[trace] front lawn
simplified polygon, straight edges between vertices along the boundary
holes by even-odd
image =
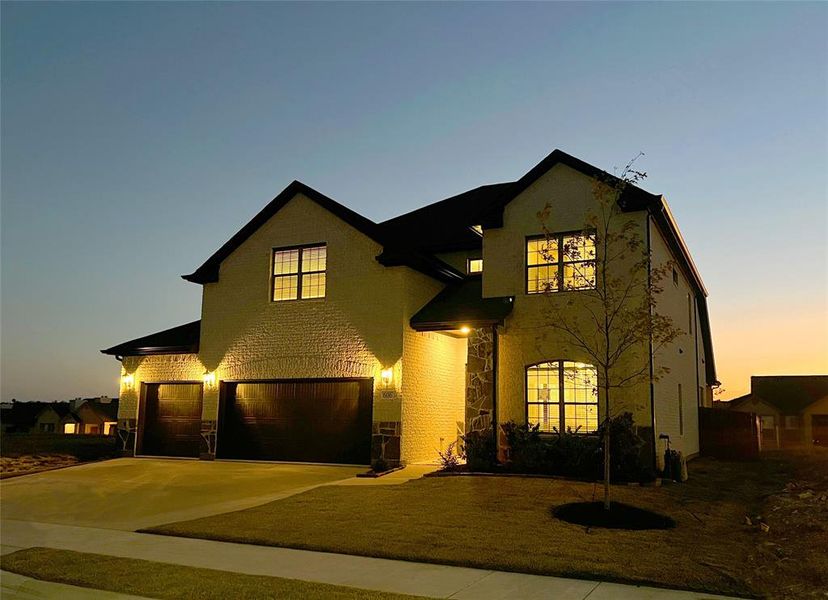
[[[273,577],[248,575],[208,569],[189,567],[158,562],[44,548],[32,548],[1,556],[0,567],[4,570],[42,580],[160,599],[201,599],[210,600],[274,598],[289,600],[321,599],[344,600],[415,600],[413,596],[392,594],[347,587]]]
[[[700,459],[690,463],[691,481],[657,488],[613,486],[614,499],[672,517],[678,525],[672,530],[634,531],[591,529],[558,521],[550,513],[559,504],[600,498],[601,488],[588,483],[545,479],[483,476],[425,478],[397,486],[328,486],[248,510],[152,528],[154,533],[531,573],[648,584],[726,594],[800,598],[828,588],[828,451],[818,449],[798,455],[767,454],[758,462],[735,462]],[[771,529],[764,532],[756,518],[760,514]]]

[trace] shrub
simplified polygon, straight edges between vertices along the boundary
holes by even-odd
[[[638,434],[631,413],[626,412],[611,419],[609,423],[610,430],[611,470],[611,481],[645,481],[654,479],[653,468],[642,459],[642,452],[645,442]],[[604,424],[599,430],[598,435],[602,435]]]
[[[508,445],[508,469],[518,473],[543,473],[547,471],[549,460],[549,444],[544,441],[539,431],[539,425],[524,424],[520,425],[510,420],[502,426]]]
[[[518,424],[512,421],[502,425],[509,445],[507,469],[515,473],[542,474],[594,479],[601,479],[603,474],[603,457],[602,438],[604,424],[594,435],[586,435],[570,428],[563,432],[555,430],[553,434],[541,434],[537,426]],[[638,436],[631,413],[624,413],[610,420],[611,452],[611,480],[616,481],[639,481],[653,478],[651,471],[642,460],[640,455],[645,442]]]
[[[462,437],[463,443],[463,456],[466,460],[467,466],[470,471],[489,472],[494,471],[498,464],[497,457],[497,449],[493,430],[490,427],[482,431],[473,431],[468,433]]]
[[[460,465],[460,456],[455,451],[458,442],[454,441],[449,444],[445,452],[437,450],[438,452],[442,469],[446,471],[455,471],[459,469]]]

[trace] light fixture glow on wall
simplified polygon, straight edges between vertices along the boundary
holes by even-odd
[[[381,378],[382,384],[386,386],[390,385],[393,379],[393,368],[385,368],[387,369],[382,369],[381,374]]]
[[[203,381],[206,387],[211,388],[215,385],[216,377],[214,372],[205,372],[203,376]]]
[[[471,329],[469,326],[463,326],[460,328],[460,332],[464,335],[468,335],[470,333]]]
[[[132,388],[134,384],[134,374],[126,374],[121,377],[121,382],[124,387],[128,389]]]

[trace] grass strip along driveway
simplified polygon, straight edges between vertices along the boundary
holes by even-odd
[[[287,600],[323,599],[342,600],[414,600],[414,596],[392,594],[347,587],[272,577],[241,574],[202,568],[195,568],[150,561],[44,548],[32,548],[1,556],[0,566],[4,570],[41,580],[160,599],[199,599],[212,600],[277,598]]]
[[[490,477],[444,477],[415,480],[399,486],[355,487],[329,486],[247,510],[151,528],[153,533],[510,571],[643,584],[744,596],[803,597],[819,593],[828,583],[828,562],[825,539],[828,523],[824,518],[828,503],[819,504],[818,488],[798,509],[803,521],[783,523],[780,518],[794,510],[792,505],[762,517],[771,527],[765,533],[756,519],[795,478],[828,472],[828,452],[798,456],[795,464],[788,455],[770,455],[758,462],[744,463],[700,459],[690,464],[691,481],[658,488],[614,486],[614,499],[673,517],[677,523],[676,529],[644,531],[590,529],[556,520],[550,511],[562,503],[600,498],[600,487],[587,483],[545,479]],[[828,479],[804,484],[828,489]],[[744,517],[753,515],[749,525]]]

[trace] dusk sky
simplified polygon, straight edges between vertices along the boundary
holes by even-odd
[[[518,178],[556,147],[609,171],[643,150],[638,166],[650,174],[642,187],[666,195],[708,288],[716,360],[726,399],[747,392],[750,374],[828,374],[828,3],[501,4],[73,3],[2,3],[2,373],[2,399],[45,400],[118,393],[119,364],[99,349],[199,318],[201,287],[179,278],[191,272],[293,179],[299,179],[377,222],[479,185]]]

